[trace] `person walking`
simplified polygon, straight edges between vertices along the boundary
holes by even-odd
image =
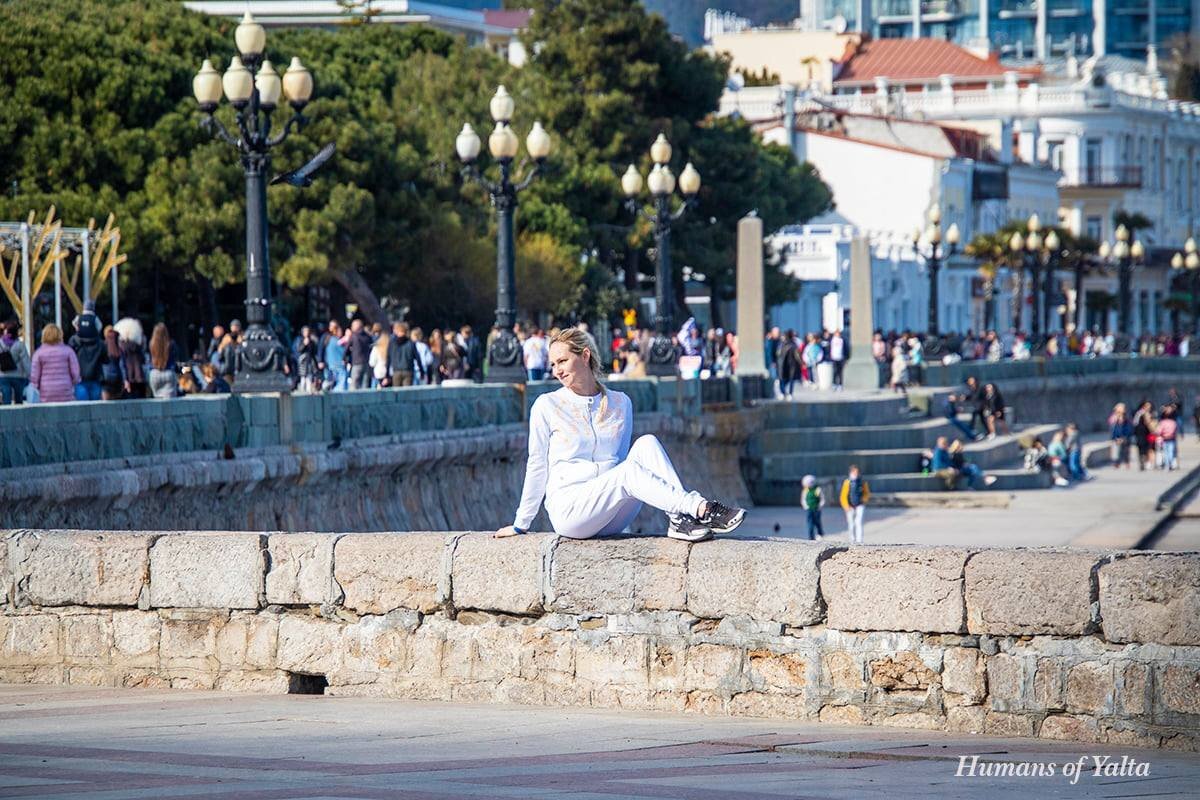
[[[792,329],[787,329],[776,350],[777,368],[782,398],[790,401],[793,397],[794,386],[799,376],[800,368],[800,359],[797,351],[795,333]]]
[[[694,491],[686,491],[658,438],[647,434],[632,442],[632,403],[625,393],[605,388],[601,380],[604,373],[597,354],[590,350],[585,332],[569,327],[550,338],[550,367],[561,388],[538,397],[531,408],[526,471],[520,502],[513,524],[495,531],[494,537],[503,538],[527,532],[543,503],[556,534],[578,539],[621,532],[630,525],[646,503],[667,513],[669,537],[691,542],[703,541],[716,533],[729,533],[740,525],[746,510],[711,501]]]
[[[311,327],[306,325],[302,327],[295,348],[295,353],[299,383],[299,392],[309,394],[319,391],[320,385],[318,343],[313,334]]]
[[[105,326],[103,337],[104,341],[104,358],[101,364],[101,374],[102,400],[107,401],[118,400],[122,398],[124,390],[123,369],[123,358],[121,350],[119,334],[113,325]]]
[[[160,322],[156,324],[152,332],[149,348],[150,367],[149,372],[149,385],[153,397],[163,399],[175,397],[178,386],[178,380],[174,350],[166,325]]]
[[[377,323],[373,326],[371,334],[373,342],[368,354],[368,365],[371,377],[370,382],[372,388],[382,388],[390,385],[389,353],[391,337],[391,332],[385,333],[381,325]]]
[[[406,387],[414,385],[414,376],[417,369],[418,358],[416,345],[409,335],[409,328],[406,323],[398,322],[394,326],[387,357],[390,365],[391,373],[391,386],[396,387]]]
[[[840,501],[846,516],[848,533],[853,544],[863,544],[863,525],[865,509],[870,497],[869,484],[862,476],[857,465],[852,464],[849,468],[847,477],[842,484],[840,494]]]
[[[1083,464],[1082,451],[1082,439],[1077,423],[1071,422],[1065,427],[1064,444],[1067,451],[1067,468],[1069,477],[1073,481],[1081,481],[1090,480],[1091,478]]]
[[[323,352],[325,369],[328,374],[328,385],[331,390],[337,392],[347,391],[349,387],[348,382],[349,373],[346,362],[346,342],[340,323],[331,320]]]
[[[435,356],[429,344],[426,343],[423,330],[419,327],[414,327],[410,334],[416,354],[414,378],[414,383],[421,385],[427,385],[433,383],[436,370]]]
[[[807,371],[807,383],[811,386],[816,386],[817,380],[817,367],[824,359],[824,351],[816,334],[808,334],[807,341],[802,353],[802,359]]]
[[[829,341],[829,358],[833,367],[833,383],[835,391],[843,391],[843,376],[845,363],[849,354],[849,350],[840,330],[835,330],[832,334]]]
[[[908,381],[908,363],[902,346],[899,342],[892,347],[892,357],[890,371],[890,387],[893,391],[897,391],[906,394]]]
[[[75,351],[80,367],[81,382],[75,387],[75,399],[82,401],[99,401],[102,396],[102,367],[106,356],[100,321],[94,310],[95,302],[89,299],[85,302],[83,310],[73,321],[75,332],[67,344]]]
[[[1139,471],[1144,471],[1147,465],[1153,457],[1153,441],[1154,431],[1153,404],[1148,400],[1143,400],[1139,405],[1133,417],[1133,425],[1134,439],[1138,453]]]
[[[5,324],[0,332],[0,405],[23,404],[25,391],[29,381],[31,362],[30,354],[24,343],[19,337],[21,326],[15,320]]]
[[[1110,431],[1110,459],[1114,469],[1118,469],[1122,466],[1129,468],[1130,447],[1134,437],[1134,428],[1125,403],[1117,403],[1108,419],[1108,424]]]
[[[535,328],[531,335],[526,339],[523,345],[524,364],[529,381],[540,381],[545,379],[549,356],[544,331],[540,328]]]
[[[485,378],[483,369],[484,357],[483,346],[470,325],[464,325],[460,330],[460,337],[458,341],[462,356],[463,373],[462,377],[481,384]]]
[[[819,541],[823,539],[824,535],[821,510],[825,504],[824,496],[821,488],[817,483],[814,475],[809,474],[802,477],[802,506],[806,512],[807,534],[808,540]]]
[[[780,387],[780,372],[777,358],[777,354],[781,341],[780,327],[773,326],[767,334],[764,341],[764,353],[769,375],[774,392],[774,397],[778,399],[783,396]]]
[[[350,364],[349,381],[349,387],[351,391],[361,390],[370,388],[372,374],[370,366],[370,352],[374,343],[370,336],[364,328],[364,322],[360,319],[356,319],[351,322],[350,331],[345,344]]]
[[[120,365],[125,399],[145,399],[147,392],[146,362],[144,330],[136,319],[126,317],[118,321],[114,326],[119,337]]]
[[[1168,405],[1163,407],[1156,431],[1156,438],[1159,444],[1162,462],[1162,468],[1171,471],[1178,469],[1179,464],[1177,447],[1178,433],[1178,425],[1175,419],[1175,410]]]
[[[459,344],[453,332],[448,330],[443,340],[442,345],[440,372],[443,380],[460,380],[465,379],[467,366],[464,357],[464,350]]]
[[[30,375],[30,383],[38,392],[39,402],[46,403],[68,402],[75,399],[74,391],[76,386],[80,381],[80,369],[76,354],[70,347],[64,344],[62,331],[56,324],[47,324],[42,330],[41,345],[34,353],[31,364]]]

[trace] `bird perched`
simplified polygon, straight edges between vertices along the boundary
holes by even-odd
[[[311,185],[313,176],[334,154],[336,149],[335,144],[331,142],[323,147],[312,159],[298,169],[277,175],[269,181],[271,185],[284,182],[297,187],[306,187]]]

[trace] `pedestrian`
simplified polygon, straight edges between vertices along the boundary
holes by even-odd
[[[389,353],[391,337],[390,333],[385,334],[381,325],[377,323],[371,329],[372,343],[368,356],[368,365],[371,376],[371,388],[377,388],[386,387],[390,385]]]
[[[124,399],[145,399],[147,392],[145,342],[144,331],[139,321],[129,317],[120,319],[114,326],[119,337],[120,363]]]
[[[222,339],[218,349],[219,361],[215,364],[229,385],[233,383],[239,368],[239,358],[242,335],[242,326],[239,320],[235,319],[230,322],[229,330]]]
[[[821,488],[817,483],[814,475],[809,474],[802,477],[802,506],[806,512],[807,536],[809,540],[818,541],[822,540],[824,536],[821,510],[825,504],[824,496]]]
[[[843,481],[840,493],[840,501],[845,513],[848,531],[852,543],[863,544],[863,522],[865,509],[870,497],[869,484],[862,476],[857,465],[852,464],[849,468],[847,478]]]
[[[465,380],[467,367],[464,356],[464,351],[453,332],[448,330],[442,344],[440,371],[442,380]]]
[[[1154,456],[1153,438],[1154,434],[1153,404],[1148,400],[1143,400],[1139,405],[1133,417],[1133,425],[1134,439],[1138,452],[1139,471],[1144,471],[1147,465]]]
[[[580,540],[626,530],[646,503],[667,513],[667,536],[689,542],[703,541],[716,533],[729,533],[743,522],[746,510],[724,505],[685,489],[664,448],[654,435],[644,435],[632,442],[633,410],[629,396],[604,387],[602,366],[596,353],[590,350],[585,333],[572,327],[550,338],[550,365],[562,388],[537,397],[530,411],[527,464],[520,502],[512,524],[496,531],[497,539],[527,532],[543,505],[556,534]]]
[[[725,343],[723,351],[723,355],[727,354],[728,367],[730,375],[736,375],[738,369],[740,350],[736,332],[732,331],[727,331],[725,335]]]
[[[80,382],[75,388],[75,399],[82,401],[98,401],[102,398],[103,364],[106,356],[100,321],[94,310],[95,301],[90,299],[85,302],[83,310],[73,321],[75,332],[67,344],[75,351],[80,367]]]
[[[110,325],[104,327],[104,359],[101,365],[101,373],[102,399],[106,401],[118,400],[122,398],[124,390],[123,385],[123,357],[121,352],[119,335],[114,326]]]
[[[849,350],[840,330],[835,330],[832,334],[829,341],[829,358],[833,367],[833,384],[836,391],[843,391],[843,376],[845,363],[849,354]]]
[[[549,356],[544,331],[540,328],[535,328],[532,333],[525,341],[523,345],[523,352],[524,364],[529,381],[540,381],[545,379]]]
[[[460,330],[460,336],[456,343],[460,346],[463,373],[460,377],[466,378],[478,383],[482,383],[484,379],[484,356],[483,347],[478,337],[474,335],[472,327],[468,325],[463,325]]]
[[[324,359],[324,369],[327,375],[326,386],[330,391],[341,392],[347,391],[349,387],[349,373],[346,362],[346,341],[340,323],[331,320],[323,351]]]
[[[217,367],[211,363],[207,363],[202,366],[202,375],[205,381],[202,393],[207,394],[227,394],[231,393],[231,389],[230,385],[220,373]]]
[[[780,390],[780,374],[777,359],[777,353],[781,340],[780,328],[776,326],[771,328],[764,340],[764,353],[769,375],[773,389],[773,396],[780,399],[783,395]]]
[[[892,349],[891,371],[889,386],[895,391],[907,394],[908,374],[908,364],[902,344],[896,343]]]
[[[319,391],[321,379],[318,367],[319,360],[318,341],[313,335],[312,328],[306,325],[301,328],[300,335],[294,348],[299,379],[299,391],[303,393],[312,393]]]
[[[345,343],[346,350],[350,365],[349,378],[349,387],[351,391],[369,389],[372,376],[370,365],[370,352],[374,343],[370,335],[365,329],[363,321],[355,318],[351,323],[350,330]]]
[[[1083,464],[1082,451],[1082,439],[1077,423],[1069,422],[1065,429],[1064,444],[1067,451],[1067,469],[1070,479],[1074,481],[1090,480],[1091,478]]]
[[[23,404],[25,391],[28,384],[31,366],[30,354],[24,343],[19,337],[21,326],[15,321],[6,322],[0,332],[0,405]]]
[[[167,399],[175,396],[178,384],[174,351],[167,327],[164,323],[158,322],[153,329],[149,346],[149,385],[153,398]]]
[[[808,384],[815,387],[817,379],[817,367],[824,359],[824,352],[816,334],[808,334],[807,341],[802,353],[802,359],[807,371],[807,376],[806,380]]]
[[[1171,471],[1178,469],[1177,439],[1178,435],[1178,425],[1175,419],[1175,412],[1172,406],[1168,405],[1161,408],[1161,417],[1156,428],[1156,436],[1161,454],[1162,468]]]
[[[792,400],[794,387],[800,371],[800,359],[797,351],[795,333],[793,329],[787,329],[776,350],[777,366],[780,385],[780,392],[783,399]]]
[[[1108,419],[1108,424],[1110,431],[1110,459],[1114,469],[1118,469],[1123,465],[1128,469],[1131,444],[1134,437],[1134,429],[1125,403],[1117,403]]]
[[[418,358],[416,345],[409,335],[409,326],[403,322],[398,322],[393,325],[392,335],[387,356],[391,372],[391,386],[396,387],[408,387],[414,385],[414,376],[417,369],[417,362]]]
[[[30,385],[37,390],[40,403],[67,402],[75,399],[75,387],[80,381],[80,372],[79,363],[74,350],[64,344],[62,331],[56,324],[48,324],[42,329],[41,346],[34,352],[30,370]]]
[[[419,326],[413,328],[410,335],[413,342],[416,354],[414,378],[414,383],[421,385],[428,385],[434,382],[434,376],[436,372],[436,365],[435,356],[430,346],[425,340],[423,329]]]

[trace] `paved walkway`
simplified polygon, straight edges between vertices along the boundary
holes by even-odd
[[[327,800],[513,798],[592,800],[757,800],[880,797],[921,800],[932,797],[1005,798],[1195,797],[1200,761],[1192,754],[870,728],[852,729],[771,721],[560,709],[420,703],[379,699],[237,695],[207,692],[0,686],[0,797],[52,800]],[[983,777],[979,771],[991,762],[1055,764],[1055,775],[1039,777]],[[1096,776],[1093,757],[1120,764],[1123,755],[1148,764],[1149,775]],[[975,777],[955,777],[962,757],[980,756]],[[1082,756],[1087,767],[1075,784],[1061,775],[1064,763],[1076,764]]]
[[[953,493],[964,498],[976,497],[985,502],[995,502],[997,494],[1009,497],[1007,507],[967,508],[868,508],[864,533],[867,543],[910,543],[943,545],[1131,547],[1166,515],[1155,510],[1156,499],[1195,467],[1194,459],[1175,472],[1101,469],[1093,470],[1094,480],[1071,487],[1003,493],[987,491]],[[764,507],[753,508],[737,535],[742,537],[765,536],[806,537],[805,512],[798,507]],[[846,542],[846,523],[836,498],[828,498],[822,520],[833,541]],[[1200,444],[1188,441],[1192,453],[1200,454]]]

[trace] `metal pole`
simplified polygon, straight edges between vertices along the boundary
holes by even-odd
[[[54,264],[55,298],[55,324],[62,330],[61,282],[61,260],[56,260]]]
[[[928,329],[929,336],[936,338],[939,334],[939,326],[938,277],[940,262],[937,251],[937,245],[933,244],[931,255],[928,261],[929,271],[929,309],[928,314],[929,318]]]
[[[1200,336],[1200,292],[1198,292],[1198,279],[1200,279],[1200,270],[1191,269],[1191,283],[1193,326],[1193,336]]]
[[[1080,259],[1075,266],[1075,327],[1077,332],[1082,331],[1084,320],[1084,299],[1082,287],[1084,267],[1081,254]]]
[[[1039,280],[1040,274],[1040,255],[1036,252],[1031,252],[1029,256],[1030,260],[1030,286],[1031,310],[1030,331],[1033,342],[1038,340],[1041,332]]]
[[[1043,322],[1042,326],[1044,331],[1049,334],[1051,326],[1050,322],[1055,266],[1055,254],[1049,253],[1047,257],[1047,262],[1043,282],[1042,318]]]
[[[505,383],[524,383],[527,377],[523,368],[521,345],[512,329],[516,321],[514,212],[517,204],[517,192],[510,179],[511,159],[499,159],[501,179],[491,197],[497,212],[497,307],[495,311],[495,323],[499,331],[488,350],[488,382]]]
[[[28,223],[22,223],[21,228],[22,264],[22,298],[23,330],[25,343],[28,351],[33,353],[33,330],[30,263],[29,249],[30,245],[30,227]]]
[[[1024,301],[1024,252],[1018,254],[1017,263],[1014,269],[1013,296],[1012,301],[1013,321],[1012,326],[1015,331],[1020,331],[1022,327],[1022,317]]]
[[[115,323],[119,318],[118,285],[118,266],[114,265],[111,271],[111,294],[112,322]]]
[[[1127,256],[1119,260],[1119,306],[1118,335],[1129,335],[1130,291],[1130,257]]]
[[[82,253],[83,265],[82,288],[82,298],[85,303],[91,298],[91,274],[90,251],[90,242],[91,234],[90,230],[82,236]]]
[[[674,329],[674,308],[673,280],[670,247],[671,222],[670,218],[669,199],[668,195],[660,195],[656,200],[655,239],[658,254],[656,276],[656,331],[669,338]]]

